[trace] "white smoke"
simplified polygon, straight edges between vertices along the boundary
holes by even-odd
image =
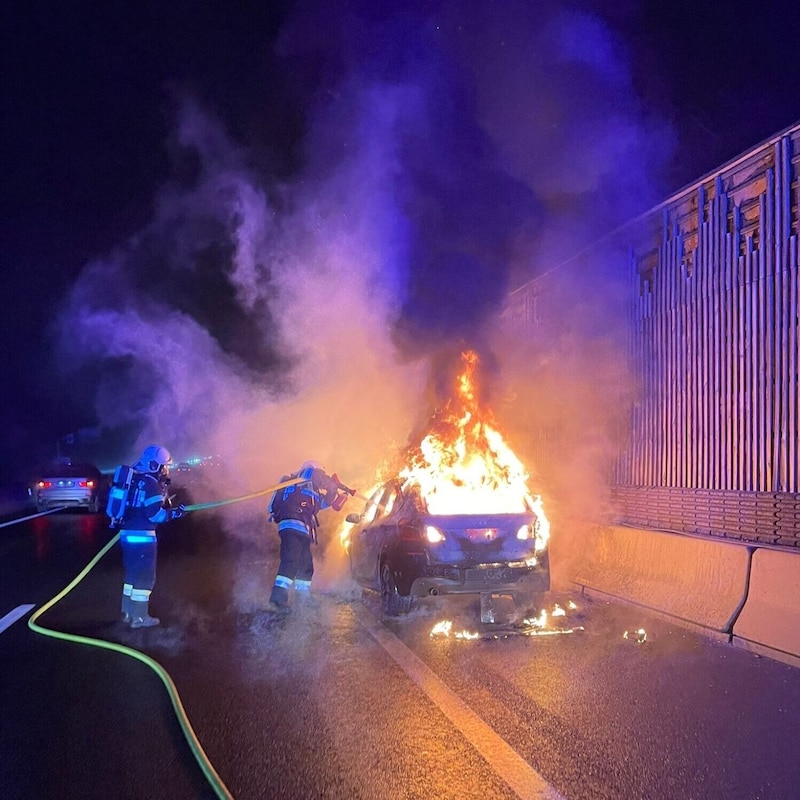
[[[218,453],[228,466],[228,482],[219,492],[242,494],[270,485],[308,459],[320,460],[347,483],[366,489],[394,445],[403,444],[424,411],[429,358],[452,329],[484,340],[512,273],[531,274],[611,222],[622,220],[654,191],[647,172],[656,152],[665,161],[668,141],[657,124],[644,124],[622,46],[599,17],[585,10],[541,10],[540,4],[475,2],[478,13],[466,16],[441,3],[379,13],[371,4],[350,4],[342,15],[325,4],[301,3],[280,44],[286,54],[334,66],[308,96],[303,166],[289,181],[253,168],[248,150],[231,137],[222,122],[192,97],[180,96],[174,136],[176,175],[156,197],[152,221],[116,251],[87,265],[66,302],[58,323],[63,363],[80,375],[90,370],[97,383],[96,410],[102,425],[134,429],[133,452],[155,441],[177,453]],[[263,535],[263,503],[260,528],[243,509],[229,507],[224,516],[233,531]],[[556,405],[561,389],[538,384],[535,395]],[[573,431],[585,409],[577,409],[567,422]]]
[[[134,371],[121,381],[102,380],[97,409],[103,423],[112,426],[139,420],[141,429],[135,448],[157,440],[178,451],[218,452],[229,465],[243,489],[251,490],[296,468],[308,457],[324,461],[344,477],[365,479],[387,443],[404,441],[418,410],[423,376],[420,364],[399,364],[389,337],[390,323],[396,316],[397,297],[388,291],[396,282],[383,280],[388,244],[381,236],[390,192],[385,180],[391,161],[384,152],[370,152],[371,143],[382,150],[392,142],[390,137],[372,137],[358,148],[358,159],[344,163],[318,184],[279,188],[284,209],[279,216],[253,174],[239,164],[234,145],[227,141],[219,123],[203,113],[195,102],[186,102],[181,112],[178,141],[198,155],[201,175],[195,187],[182,192],[170,185],[159,197],[154,222],[123,249],[86,267],[70,296],[62,317],[62,341],[81,363],[91,359],[128,360]],[[222,266],[241,315],[255,319],[255,329],[287,364],[266,382],[225,349],[198,320],[177,308],[180,298],[156,295],[130,272],[141,264],[147,240],[156,236],[168,258],[160,268],[171,272],[194,293],[204,292],[191,258],[205,242],[203,232],[209,219],[220,226],[232,247],[231,259]]]

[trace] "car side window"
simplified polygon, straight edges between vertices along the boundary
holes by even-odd
[[[392,511],[398,499],[399,493],[396,487],[390,485],[387,490],[383,499],[383,507],[381,511],[381,516],[388,516]]]
[[[377,515],[380,508],[380,501],[384,493],[384,487],[381,487],[372,494],[365,507],[362,516],[362,523],[370,524]]]

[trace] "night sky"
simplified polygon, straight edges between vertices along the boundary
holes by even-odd
[[[443,341],[461,345],[514,285],[800,118],[800,7],[785,3],[607,2],[399,2],[388,9],[372,2],[144,2],[123,3],[4,2],[1,84],[3,93],[0,255],[4,287],[0,347],[4,388],[0,405],[0,481],[14,480],[26,467],[52,454],[56,440],[81,427],[112,426],[134,442],[142,429],[155,436],[179,427],[184,450],[197,443],[199,404],[176,387],[185,380],[99,323],[104,310],[126,310],[114,324],[130,324],[169,360],[207,346],[214,359],[259,397],[292,396],[298,353],[281,342],[286,335],[268,287],[287,281],[283,266],[297,257],[318,261],[334,235],[368,253],[376,274],[364,278],[369,298],[376,282],[395,293],[385,312],[387,335],[402,362],[432,356]],[[244,264],[240,221],[259,217],[243,204],[254,191],[272,226],[252,236],[253,260]],[[142,422],[167,405],[150,383],[171,384],[174,419],[154,426]],[[448,308],[439,302],[456,275],[463,279]],[[195,338],[181,350],[179,320],[189,321]],[[235,193],[238,212],[213,204]]]

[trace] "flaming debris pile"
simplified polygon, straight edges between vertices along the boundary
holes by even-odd
[[[460,640],[491,639],[506,638],[513,635],[534,636],[553,636],[570,634],[585,630],[583,626],[569,625],[565,627],[556,627],[550,620],[556,617],[563,617],[567,615],[567,611],[563,607],[556,603],[550,613],[543,608],[537,617],[523,619],[520,624],[501,627],[494,626],[482,632],[463,630],[453,631],[453,621],[443,620],[434,625],[429,634],[431,638],[452,638]],[[577,605],[571,600],[566,604],[569,611],[577,611]]]
[[[443,620],[434,626],[430,633],[430,637],[438,637],[436,636],[448,637],[452,636],[457,639],[465,639],[467,640],[480,638],[480,634],[476,632],[470,632],[465,630],[452,632],[453,623],[449,620]]]
[[[624,639],[633,641],[638,644],[642,644],[646,642],[648,637],[645,629],[641,628],[634,630],[626,630],[623,635]]]
[[[407,465],[399,474],[406,485],[416,484],[430,514],[440,515],[536,512],[539,526],[537,533],[543,547],[549,536],[549,525],[543,511],[541,498],[530,494],[527,484],[529,474],[498,431],[490,411],[479,408],[475,374],[479,358],[473,350],[462,353],[464,368],[457,380],[455,394],[432,419],[429,431],[417,446],[410,448],[407,458]]]

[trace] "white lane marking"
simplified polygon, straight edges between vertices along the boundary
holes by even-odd
[[[437,677],[418,656],[369,614],[366,609],[359,609],[357,616],[359,622],[387,652],[393,659],[455,726],[517,795],[524,800],[565,800],[562,796],[506,742]]]
[[[57,512],[66,508],[66,506],[58,506],[38,513],[0,523],[0,528],[2,528],[23,522],[39,517]]]
[[[0,634],[29,611],[36,606],[33,604],[26,604],[19,606],[0,619]]]

